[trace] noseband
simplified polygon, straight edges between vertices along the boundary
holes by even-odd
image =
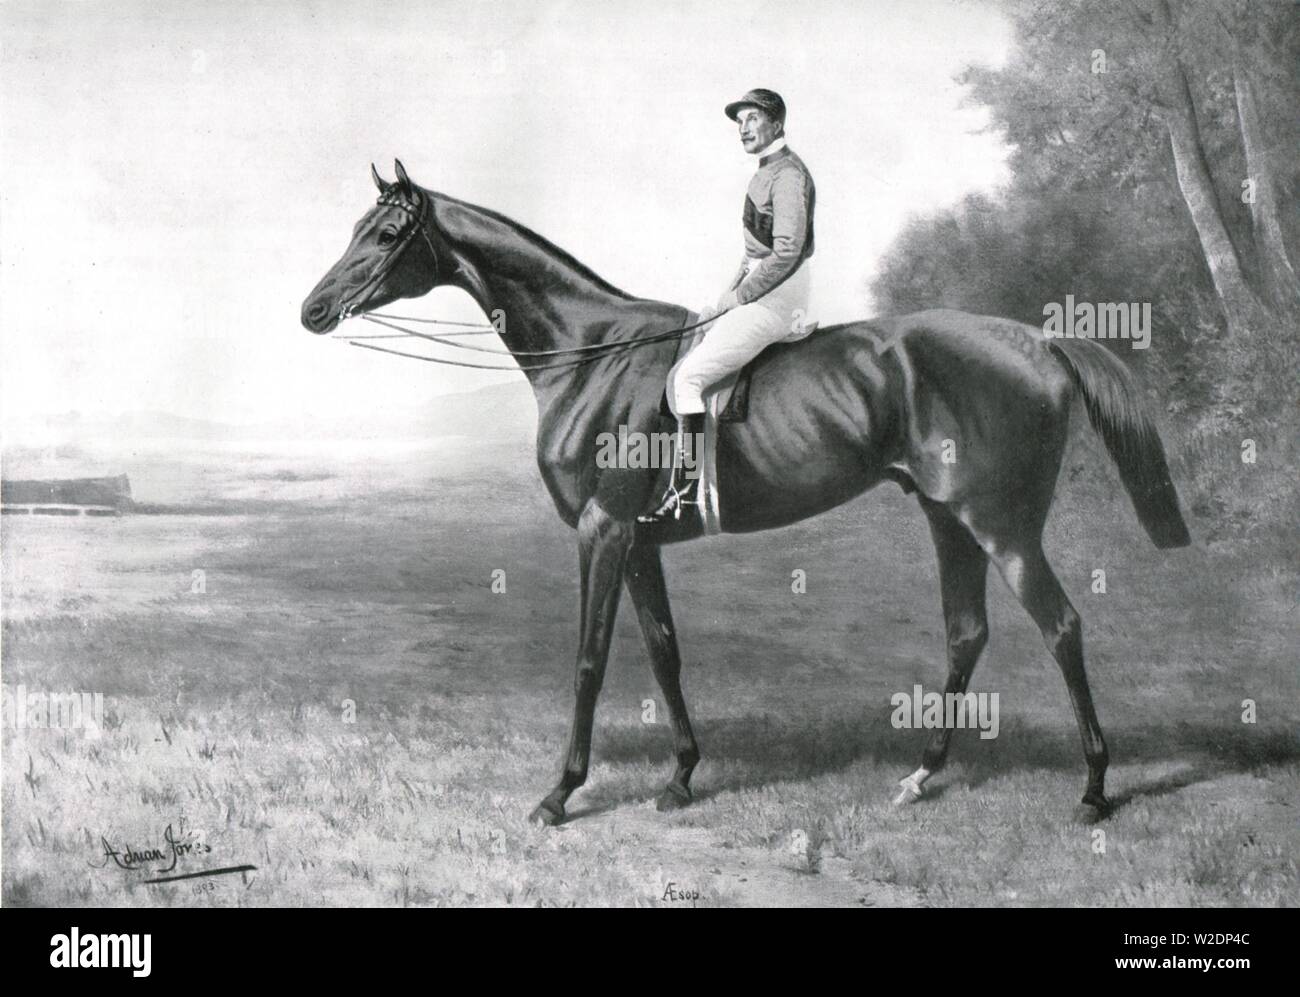
[[[430,214],[429,197],[421,196],[418,209],[391,190],[383,193],[377,201],[378,206],[395,207],[414,217],[414,224],[367,279],[364,284],[340,306],[339,322],[349,319],[360,308],[364,307],[378,286],[397,264],[418,234],[422,236],[431,254],[435,275],[438,267],[438,256],[427,229],[427,222]]]

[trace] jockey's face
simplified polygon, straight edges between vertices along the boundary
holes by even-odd
[[[783,132],[783,125],[777,123],[763,110],[752,107],[740,108],[736,118],[743,148],[749,154],[757,153],[773,142]]]

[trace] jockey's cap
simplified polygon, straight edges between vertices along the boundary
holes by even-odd
[[[764,111],[776,122],[783,123],[786,116],[786,109],[785,102],[779,94],[771,90],[756,88],[748,91],[738,100],[726,105],[725,113],[728,118],[734,120],[740,110],[746,107],[753,107]]]

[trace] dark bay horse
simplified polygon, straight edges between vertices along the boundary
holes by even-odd
[[[1043,553],[1041,540],[1065,446],[1072,400],[1080,395],[1150,538],[1161,549],[1190,543],[1160,440],[1125,366],[1090,339],[1046,340],[1040,330],[1016,322],[951,311],[934,311],[827,327],[799,343],[773,345],[756,360],[747,421],[721,425],[718,449],[721,525],[729,533],[781,527],[833,508],[888,479],[917,494],[937,548],[948,657],[947,693],[963,693],[988,637],[984,592],[991,563],[1033,619],[1063,674],[1079,728],[1088,772],[1082,812],[1095,820],[1110,811],[1103,784],[1109,757],[1085,675],[1080,620]],[[394,184],[372,171],[382,197],[355,226],[350,246],[303,303],[302,322],[314,334],[330,333],[344,317],[451,284],[469,293],[486,315],[505,314],[502,340],[532,384],[539,410],[537,450],[540,472],[562,520],[576,530],[581,575],[575,715],[559,781],[531,815],[546,825],[564,820],[566,799],[587,779],[594,716],[622,586],[630,593],[671,718],[677,767],[657,803],[662,810],[691,802],[690,778],[700,756],[680,685],[680,660],[659,546],[698,537],[703,530],[696,521],[638,524],[637,516],[656,505],[666,471],[601,467],[596,463],[599,433],[664,433],[671,428],[659,405],[676,346],[672,338],[606,351],[599,344],[620,344],[683,328],[696,317],[679,306],[632,297],[609,284],[551,243],[500,214],[418,187],[399,164]],[[900,801],[918,797],[923,783],[947,758],[951,729],[939,729],[927,744],[919,769],[904,780]],[[553,350],[554,363],[533,360]]]

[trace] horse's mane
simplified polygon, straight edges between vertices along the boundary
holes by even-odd
[[[527,244],[572,270],[579,276],[595,285],[600,290],[623,300],[632,301],[641,300],[610,283],[590,268],[544,237],[518,222],[496,211],[434,191],[421,188],[425,195],[435,200],[461,207],[505,225],[515,233]]]

